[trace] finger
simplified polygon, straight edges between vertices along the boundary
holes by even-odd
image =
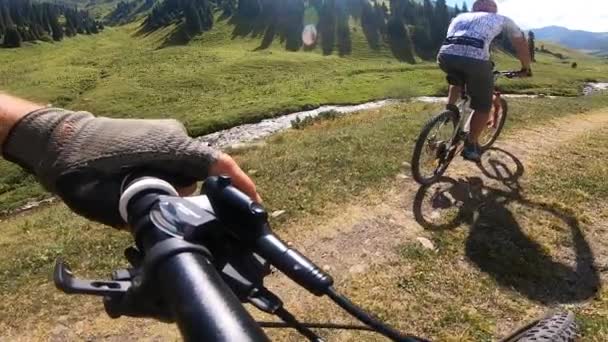
[[[234,186],[245,193],[247,195],[253,200],[261,204],[262,200],[258,193],[254,184],[248,176],[242,171],[233,175],[232,174],[232,178]]]
[[[233,185],[237,188],[242,191],[247,195],[253,200],[261,204],[261,198],[257,192],[256,186],[249,176],[234,162],[227,171],[228,176],[230,176],[232,180]]]
[[[235,187],[242,191],[254,201],[261,203],[262,199],[257,192],[256,186],[249,176],[245,173],[231,157],[225,154],[222,154],[211,168],[209,174],[212,176],[226,175],[231,177],[232,183]]]

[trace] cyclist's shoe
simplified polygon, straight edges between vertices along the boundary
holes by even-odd
[[[466,142],[463,150],[461,154],[464,159],[470,161],[477,163],[481,163],[481,153],[480,149],[477,145],[472,143]]]
[[[445,109],[453,112],[458,116],[460,115],[459,108],[454,104],[447,104]]]

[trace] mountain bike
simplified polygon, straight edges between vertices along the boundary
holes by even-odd
[[[456,154],[462,149],[463,143],[468,137],[468,128],[473,112],[466,116],[461,113],[465,113],[470,100],[465,87],[462,87],[461,99],[457,104],[460,113],[447,110],[434,116],[424,125],[416,142],[411,164],[413,178],[422,185],[428,185],[438,180],[445,172]],[[505,99],[501,97],[501,93],[495,88],[493,106],[488,123],[479,138],[479,145],[482,151],[491,147],[500,135],[506,121],[508,110],[508,105]],[[512,71],[505,72],[493,71],[495,84],[500,77],[514,78],[520,76],[520,72]],[[460,77],[455,74],[449,77]]]
[[[171,184],[158,177],[128,177],[120,199],[119,212],[130,228],[135,244],[125,250],[125,255],[131,266],[126,269],[114,271],[111,280],[86,280],[75,278],[67,264],[60,260],[55,264],[54,280],[57,287],[68,294],[83,294],[101,296],[108,316],[115,318],[126,316],[151,318],[177,324],[184,341],[269,341],[262,328],[293,328],[311,341],[324,341],[313,329],[350,329],[376,332],[394,341],[418,342],[427,340],[400,332],[373,317],[354,304],[334,288],[332,277],[299,252],[289,247],[272,232],[268,222],[268,215],[263,207],[232,186],[229,177],[210,177],[204,183],[204,195],[181,198]],[[272,266],[316,296],[327,296],[336,304],[366,325],[349,325],[300,322],[285,308],[281,299],[264,286],[264,278],[270,274]],[[535,322],[504,341],[531,341],[540,336],[559,337],[568,342],[573,335],[565,327],[572,327],[572,318],[552,317],[545,323]],[[284,322],[256,322],[244,306],[246,302],[260,310],[277,316]]]

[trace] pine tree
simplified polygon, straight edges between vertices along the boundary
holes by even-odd
[[[255,18],[260,14],[262,10],[262,6],[260,0],[238,0],[237,12],[241,17],[248,18]]]
[[[437,0],[436,4],[435,11],[434,19],[432,27],[432,34],[433,42],[435,50],[438,50],[442,44],[445,38],[448,28],[450,20],[450,16],[447,5],[445,0]]]
[[[94,20],[90,19],[89,22],[89,30],[92,34],[96,34],[99,33],[99,29],[97,24]]]
[[[434,8],[432,3],[431,0],[424,0],[423,6],[424,12],[424,18],[430,23],[432,23],[434,18]]]
[[[43,28],[46,32],[50,33],[52,32],[50,24],[49,17],[50,8],[47,3],[42,6],[41,13],[41,23]]]
[[[0,37],[3,35],[7,27],[7,26],[5,23],[4,7],[0,2]]]
[[[54,41],[61,41],[63,38],[64,34],[63,29],[59,23],[57,14],[55,10],[52,10],[47,12],[48,18],[52,32],[52,37]]]
[[[281,10],[282,14],[281,16],[285,19],[281,26],[282,34],[285,38],[285,48],[290,51],[296,51],[300,49],[302,45],[302,32],[304,27],[305,3],[301,0],[284,0],[284,5]]]
[[[36,39],[45,41],[49,40],[49,38],[47,34],[40,25],[41,24],[35,23],[33,25],[32,23],[32,28],[36,37],[38,37]]]
[[[376,9],[378,8],[378,4],[376,3],[374,8],[368,1],[364,1],[361,14],[361,27],[371,49],[378,50],[380,47],[380,30],[378,18],[376,14]]]
[[[201,20],[202,29],[205,31],[211,30],[212,29],[214,20],[211,6],[207,0],[199,0],[200,2],[200,13],[199,13]]]
[[[377,27],[380,34],[383,39],[386,40],[387,38],[387,34],[386,21],[388,18],[388,10],[386,7],[386,3],[381,6],[380,6],[376,3],[374,7],[375,15],[375,26]]]
[[[533,62],[536,62],[535,57],[535,34],[531,31],[529,31],[528,38],[529,50],[531,58]]]
[[[321,41],[321,45],[322,49],[324,55],[331,55],[333,51],[335,42],[336,30],[336,9],[335,5],[334,0],[325,0],[319,12],[319,18],[318,29]]]
[[[413,25],[422,18],[418,12],[417,7],[420,7],[419,4],[415,3],[410,0],[404,0],[400,2],[402,3],[399,9],[400,14],[405,20],[404,24],[409,25]]]
[[[220,0],[219,6],[218,6],[222,11],[222,17],[229,17],[231,16],[235,13],[236,9],[236,0]]]
[[[381,7],[385,17],[385,19],[388,19],[389,8],[387,6],[385,2],[383,3],[382,3]]]
[[[469,9],[467,3],[465,2],[467,1],[463,2],[461,13],[465,13],[469,12]]]
[[[65,15],[65,32],[66,36],[71,37],[75,35],[76,35],[76,31],[74,27],[73,16],[69,13],[66,12]]]
[[[358,20],[360,19],[362,14],[363,7],[367,2],[369,5],[369,0],[343,0],[344,6],[345,11],[346,9],[346,14],[347,16],[351,16],[356,19]]]
[[[415,63],[414,52],[412,40],[409,31],[405,25],[401,16],[394,13],[389,19],[387,23],[387,33],[389,45],[393,54],[398,60],[410,63]]]
[[[352,43],[350,33],[349,21],[349,17],[346,11],[341,11],[338,16],[337,27],[337,42],[339,55],[342,56],[349,55],[352,51]]]
[[[203,30],[202,22],[198,11],[195,7],[193,2],[189,2],[184,9],[185,27],[187,33],[192,36],[201,33]]]
[[[4,19],[5,29],[5,33],[10,27],[14,26],[14,24],[12,20],[8,6],[6,4],[3,6]]]
[[[4,38],[3,46],[9,48],[17,48],[21,46],[22,44],[22,38],[20,33],[16,27],[17,26],[11,26],[6,29],[6,32]]]

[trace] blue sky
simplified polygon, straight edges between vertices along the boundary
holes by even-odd
[[[604,0],[497,0],[500,13],[510,17],[520,25],[523,29],[537,28],[554,25],[563,26],[568,28],[598,32],[608,32],[608,3]],[[463,0],[447,0],[448,4],[452,5],[457,4],[461,7]],[[466,0],[470,7],[474,0]]]
[[[457,1],[453,0],[447,0],[447,2],[448,4],[453,6],[455,4],[459,4],[457,5],[462,6],[463,1],[461,0]],[[470,5],[471,3],[472,5],[472,1],[469,0],[469,1],[466,2]]]

